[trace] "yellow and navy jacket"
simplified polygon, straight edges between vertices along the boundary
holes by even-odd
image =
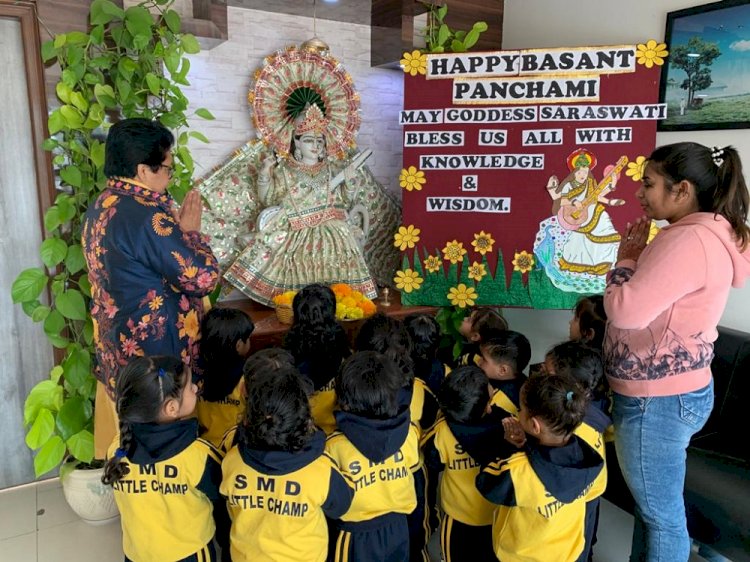
[[[606,489],[608,473],[606,464],[605,433],[611,425],[611,419],[593,403],[588,404],[583,423],[573,432],[595,450],[601,456],[603,463],[602,469],[595,482],[595,488],[602,490]],[[586,545],[578,560],[582,562],[586,562],[589,558],[597,523],[598,515],[599,496],[588,498],[586,506],[585,535]]]
[[[459,366],[478,366],[481,356],[480,347],[478,343],[473,342],[469,342],[464,344],[461,355],[457,358],[456,365]]]
[[[340,519],[338,526],[351,530],[358,524],[382,517],[384,521],[390,514],[409,514],[417,507],[413,471],[417,469],[419,460],[419,436],[417,426],[410,422],[408,409],[404,408],[396,418],[376,420],[341,411],[335,413],[339,430],[328,437],[325,450],[339,465],[343,473],[353,481],[355,489],[354,499],[350,508]]]
[[[492,449],[496,441],[503,439],[502,425],[486,418],[476,424],[464,424],[441,418],[425,437],[423,447],[426,466],[437,471],[444,471],[440,486],[440,498],[442,510],[452,518],[467,525],[478,526],[491,525],[496,506],[484,498],[476,488],[475,481],[481,469],[480,458]],[[496,457],[491,455],[490,461]]]
[[[426,369],[422,372],[416,371],[416,376],[424,382],[431,392],[435,395],[437,394],[446,375],[450,371],[449,367],[439,360],[434,358],[429,364],[429,370]]]
[[[324,431],[327,436],[336,431],[336,421],[334,415],[334,410],[336,406],[335,377],[321,387],[313,391],[309,399],[312,418],[316,425]]]
[[[232,448],[224,459],[221,492],[227,499],[232,520],[231,535],[231,559],[236,562],[263,562],[296,560],[314,562],[324,562],[328,548],[328,532],[326,517],[337,518],[344,514],[350,506],[354,492],[353,483],[341,473],[335,461],[324,452],[325,436],[322,431],[316,431],[302,450],[294,452],[253,450],[240,444]]]
[[[488,379],[494,391],[491,401],[492,408],[499,408],[505,412],[514,416],[518,415],[520,404],[520,390],[526,380],[526,378],[523,373],[518,373],[515,378],[502,380]]]
[[[584,549],[585,541],[584,535],[586,503],[603,492],[602,481],[598,479],[603,467],[602,457],[581,438],[574,434],[564,447],[546,447],[530,438],[524,450],[506,459],[490,463],[477,477],[476,486],[486,499],[498,505],[493,522],[493,544],[496,556],[504,562],[546,562],[550,560],[575,561]]]
[[[410,419],[412,423],[416,424],[420,432],[420,437],[430,429],[434,424],[437,418],[439,411],[439,407],[436,398],[424,382],[420,378],[415,378],[411,388],[404,388],[399,391],[399,403],[400,407],[408,406],[410,414]]]
[[[238,423],[245,410],[244,398],[241,392],[242,383],[240,381],[229,395],[218,401],[209,401],[200,396],[196,405],[196,415],[202,429],[201,437],[217,447],[221,444],[222,438],[227,431]]]
[[[198,421],[194,418],[167,424],[132,424],[133,443],[127,458],[123,459],[130,471],[113,485],[115,499],[121,515],[123,536],[123,550],[128,559],[139,562],[159,562],[183,559],[201,551],[215,536],[225,536],[226,529],[216,529],[215,518],[220,525],[226,525],[226,508],[219,492],[221,477],[221,460],[218,451],[208,442],[198,438]],[[120,444],[119,434],[111,445],[108,456],[112,456]]]

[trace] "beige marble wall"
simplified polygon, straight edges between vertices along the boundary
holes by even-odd
[[[195,119],[191,122],[194,128],[204,133],[212,142],[208,145],[195,141],[190,146],[199,168],[195,176],[203,176],[245,142],[255,137],[246,96],[253,82],[252,75],[261,65],[264,57],[290,45],[298,45],[313,36],[313,19],[309,18],[233,7],[228,8],[229,39],[220,45],[191,57],[190,86],[184,89],[192,108],[205,107],[217,117],[211,122]],[[358,146],[372,149],[374,153],[367,164],[380,182],[400,197],[397,178],[401,168],[401,129],[398,123],[398,113],[402,107],[403,74],[400,70],[370,68],[370,29],[367,25],[317,20],[317,35],[329,44],[332,55],[340,61],[351,75],[361,98],[362,125],[358,137]]]

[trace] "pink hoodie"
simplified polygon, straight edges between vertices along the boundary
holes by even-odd
[[[741,287],[750,273],[750,251],[740,253],[731,226],[723,216],[701,212],[691,214],[673,224],[666,226],[646,248],[637,261],[621,260],[609,274],[604,299],[608,320],[603,352],[607,377],[612,389],[622,395],[637,397],[678,395],[706,387],[711,377],[710,365],[713,357],[713,343],[717,336],[716,327],[725,308],[730,287]]]

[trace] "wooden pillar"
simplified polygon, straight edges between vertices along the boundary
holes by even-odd
[[[371,11],[371,66],[390,66],[397,65],[403,52],[414,48],[415,41],[414,18],[427,10],[421,2],[414,0],[373,0]],[[481,35],[479,42],[471,49],[478,51],[499,50],[501,46],[504,0],[444,0],[448,7],[446,22],[452,29],[468,31],[476,21],[485,21],[488,25],[488,30]]]

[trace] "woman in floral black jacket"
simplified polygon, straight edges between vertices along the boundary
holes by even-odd
[[[103,457],[116,428],[112,398],[116,378],[120,369],[133,358],[145,355],[175,355],[190,365],[197,354],[198,330],[203,312],[202,298],[213,290],[218,280],[218,265],[205,237],[200,234],[201,214],[200,196],[195,190],[188,193],[179,212],[175,210],[173,200],[166,190],[172,174],[172,155],[173,135],[159,123],[144,119],[126,119],[111,127],[106,143],[104,172],[109,179],[106,188],[87,211],[82,237],[91,288],[91,309],[97,363],[95,373],[99,381],[95,423],[97,458]]]

